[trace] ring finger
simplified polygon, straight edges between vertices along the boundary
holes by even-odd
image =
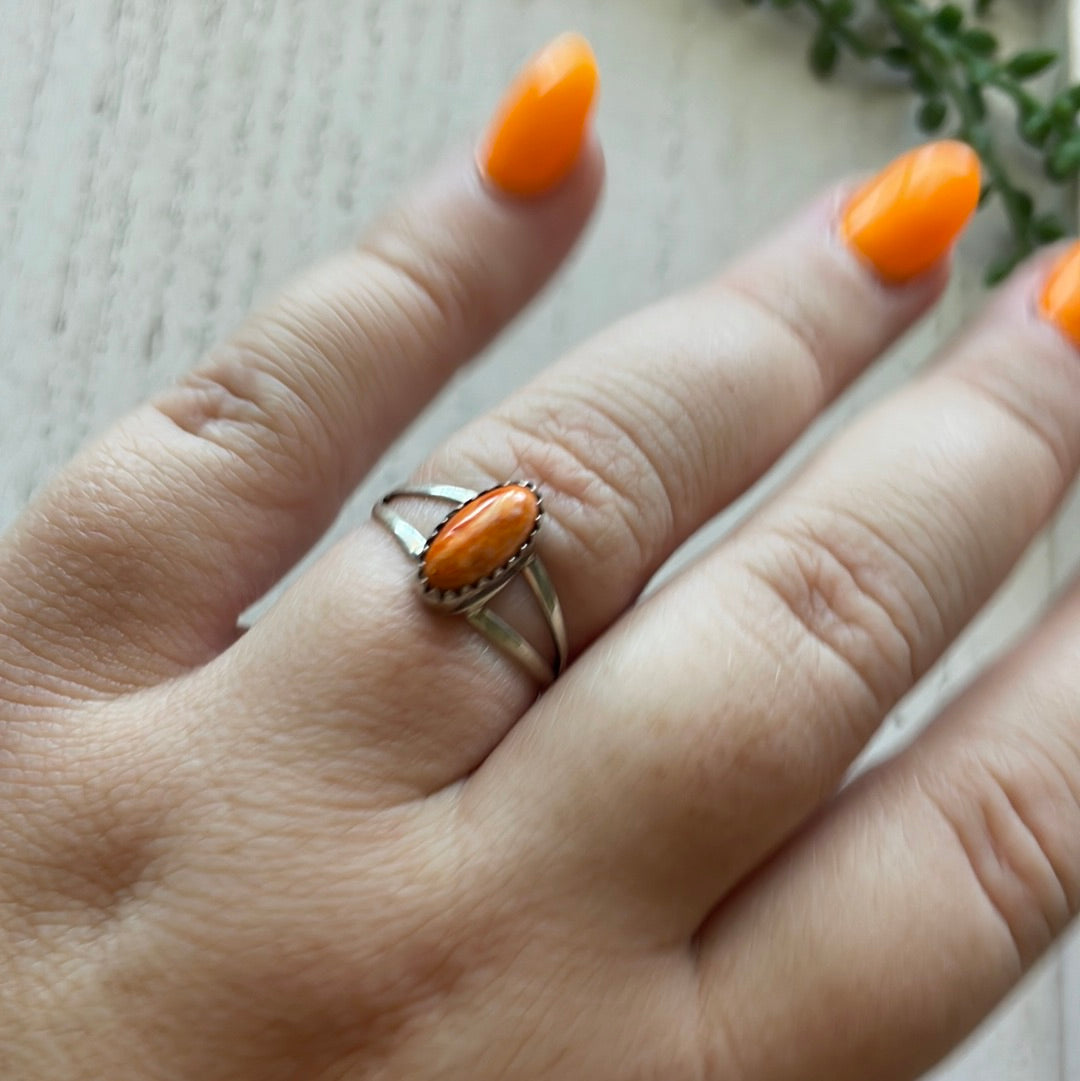
[[[691,292],[669,299],[601,335],[453,439],[422,469],[423,480],[482,488],[516,476],[538,481],[548,510],[540,552],[566,608],[571,655],[614,621],[678,544],[761,475],[824,404],[924,310],[944,285],[941,259],[974,206],[978,191],[977,164],[968,148],[944,142],[907,155],[842,207],[838,189],[732,269]],[[465,773],[486,755],[536,694],[536,684],[462,623],[426,612],[408,586],[408,565],[386,531],[375,525],[358,530],[310,572],[219,666],[223,702],[236,703],[235,687],[261,687],[251,722],[266,732],[265,700],[287,732],[301,731],[354,774],[358,745],[373,775],[403,796],[434,790]],[[531,611],[527,597],[507,602],[509,620],[524,625]],[[837,217],[850,244],[837,243]]]

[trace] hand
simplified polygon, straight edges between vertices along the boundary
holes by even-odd
[[[87,449],[32,505],[0,546],[0,1076],[27,1081],[233,1081],[401,1079],[412,1081],[796,1081],[915,1077],[991,1010],[1080,907],[1080,595],[1074,591],[1027,641],[987,672],[908,751],[836,794],[844,773],[877,726],[993,592],[1061,498],[1080,460],[1080,255],[1027,267],[921,378],[859,420],[736,533],[639,605],[639,591],[680,543],[759,478],[822,407],[935,301],[947,278],[947,252],[978,198],[978,164],[964,147],[942,142],[908,155],[863,188],[842,185],[716,279],[637,314],[588,343],[436,451],[417,478],[479,489],[516,477],[537,481],[547,510],[537,548],[567,612],[571,665],[548,690],[459,618],[431,611],[415,595],[415,567],[378,522],[357,530],[306,572],[246,634],[236,621],[315,541],[380,452],[445,380],[525,304],[571,249],[601,188],[601,154],[587,127],[596,75],[587,45],[570,37],[552,44],[512,88],[478,157],[452,162],[352,250],[298,283],[184,380]],[[543,648],[545,628],[521,579],[497,600],[505,620]],[[420,499],[403,510],[418,521],[443,512]]]

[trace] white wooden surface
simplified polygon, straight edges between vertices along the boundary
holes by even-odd
[[[339,532],[362,515],[370,493],[399,478],[430,444],[586,333],[651,297],[703,275],[838,172],[872,167],[915,139],[906,101],[885,87],[814,84],[801,59],[805,36],[768,11],[748,11],[735,0],[281,0],[141,0],[0,0],[0,439],[0,526],[9,521],[37,484],[89,434],[187,367],[249,307],[300,266],[351,239],[365,218],[452,142],[472,138],[517,62],[548,36],[571,25],[590,34],[605,70],[600,125],[611,168],[607,202],[582,256],[536,309],[450,390],[388,458],[337,527]],[[974,1040],[933,1076],[951,1081],[1080,1081],[1080,938],[1048,960]],[[888,723],[874,754],[909,736],[943,694],[1021,628],[1077,564],[1080,508],[1076,499],[1055,531],[1036,547],[998,603]],[[954,287],[937,313],[854,390],[814,436],[905,377],[982,297],[978,273],[999,225],[988,216],[965,243]],[[1015,35],[1059,41],[1064,11],[1014,0]]]

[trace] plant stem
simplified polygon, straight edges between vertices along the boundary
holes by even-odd
[[[1080,105],[1080,87],[1066,88],[1045,102],[1026,89],[1023,81],[1041,73],[1057,59],[1052,50],[1036,49],[999,60],[996,39],[984,29],[967,21],[964,11],[949,0],[931,9],[924,0],[769,0],[779,8],[803,7],[818,24],[810,53],[811,67],[821,76],[830,74],[842,49],[865,62],[878,60],[905,71],[916,94],[923,99],[918,122],[925,132],[936,131],[951,113],[956,121],[956,136],[970,144],[982,160],[985,182],[983,199],[999,198],[1012,236],[1012,248],[986,272],[988,281],[997,281],[1040,245],[1063,235],[1066,229],[1055,214],[1035,214],[1034,199],[1013,178],[995,142],[985,93],[989,90],[1007,97],[1015,108],[1018,134],[1042,153],[1047,176],[1059,184],[1080,172],[1080,130],[1076,118]],[[976,11],[983,14],[991,0],[976,0]]]

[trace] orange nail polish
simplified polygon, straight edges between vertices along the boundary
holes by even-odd
[[[1048,276],[1039,300],[1039,310],[1047,319],[1056,324],[1073,343],[1080,348],[1080,242],[1072,246],[1057,262]]]
[[[583,36],[567,33],[555,39],[528,62],[511,85],[496,112],[480,150],[478,159],[486,176],[496,186],[509,194],[526,198],[542,195],[556,187],[571,172],[582,147],[598,83],[598,67],[593,51]]]
[[[840,233],[857,254],[871,264],[883,280],[889,283],[902,283],[930,269],[945,255],[978,205],[981,184],[979,158],[971,148],[960,141],[944,140],[917,147],[896,159],[852,197],[844,211]]]

